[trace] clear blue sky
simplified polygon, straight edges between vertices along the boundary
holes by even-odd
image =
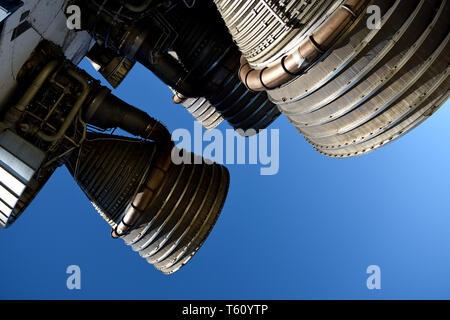
[[[0,230],[0,299],[250,299],[431,299],[450,298],[450,110],[448,103],[430,119],[418,128],[398,141],[366,156],[344,160],[328,159],[315,152],[283,116],[271,128],[280,128],[280,173],[274,176],[260,176],[257,166],[230,166],[231,182],[229,196],[219,221],[203,247],[190,263],[171,277],[162,275],[121,241],[111,239],[109,226],[102,220],[76,185],[65,168],[59,169],[23,216],[9,230]],[[193,129],[192,117],[180,107],[171,103],[170,92],[142,67],[137,66],[116,93],[122,98],[161,120],[172,130],[179,128]],[[66,287],[66,268],[70,265],[80,265],[82,272],[82,291],[69,291]],[[381,266],[381,291],[369,291],[366,286],[366,268],[373,264]],[[227,125],[222,123],[220,130],[226,129]]]

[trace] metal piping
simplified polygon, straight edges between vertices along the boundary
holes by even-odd
[[[147,139],[153,140],[158,143],[166,143],[171,141],[171,135],[165,126],[155,119],[150,116],[145,112],[130,105],[125,102],[111,93],[109,89],[105,87],[101,87],[96,93],[96,95],[91,101],[89,105],[85,110],[84,118],[88,123],[103,129],[120,128],[134,135]]]
[[[185,102],[188,98],[182,94],[176,91],[175,91],[173,96],[172,101],[174,104],[181,104]]]
[[[67,70],[68,74],[75,79],[82,85],[83,89],[77,101],[62,125],[58,132],[54,135],[50,136],[41,131],[38,131],[37,134],[42,140],[49,142],[53,142],[57,141],[62,138],[65,133],[76,116],[81,109],[90,91],[89,85],[86,79],[73,70]]]
[[[241,58],[241,66],[239,72],[239,77],[249,90],[258,91],[272,90],[290,81],[295,78],[315,61],[324,53],[329,49],[347,27],[360,15],[362,10],[370,0],[348,0],[338,8],[324,24],[320,26],[314,34],[305,39],[293,53],[283,57],[276,65],[259,70],[253,69],[243,55]]]
[[[10,127],[14,126],[19,119],[26,108],[31,102],[41,88],[45,82],[56,68],[58,67],[59,63],[56,59],[47,64],[32,83],[29,88],[24,94],[16,105],[11,108],[5,116],[5,121]]]
[[[282,112],[288,116],[289,120],[314,148],[322,154],[331,157],[347,158],[369,153],[404,135],[424,120],[425,117],[440,107],[443,98],[449,90],[448,64],[450,56],[446,55],[450,42],[448,38],[450,1],[430,1],[377,0],[371,2],[380,8],[380,28],[373,29],[366,26],[366,16],[360,15],[357,22],[348,29],[344,38],[320,59],[320,63],[310,68],[300,77],[279,88],[270,91],[271,100],[278,104]],[[421,116],[422,120],[410,125]]]

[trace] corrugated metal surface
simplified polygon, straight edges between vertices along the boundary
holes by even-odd
[[[280,113],[277,107],[269,100],[266,92],[253,92],[247,89],[245,85],[240,80],[237,72],[233,72],[228,75],[218,91],[210,95],[209,100],[215,107],[222,116],[225,119],[236,129],[242,129],[248,135],[254,134],[260,130],[267,128],[271,124],[279,117]]]
[[[248,90],[240,82],[238,76],[240,52],[234,43],[214,4],[207,1],[197,1],[193,9],[186,10],[185,6],[181,5],[178,11],[173,9],[167,18],[173,25],[174,29],[180,34],[174,44],[174,48],[180,60],[189,71],[190,75],[209,85],[214,84],[214,89],[208,89],[203,97],[188,100],[183,104],[187,110],[207,128],[212,128],[220,123],[224,118],[234,129],[241,129],[245,131],[251,129],[255,132],[264,129],[272,123],[280,114],[277,107],[267,99],[267,93],[255,93]],[[186,15],[192,15],[188,20]]]
[[[109,135],[89,134],[87,139],[80,148],[72,153],[66,164],[71,174],[99,213],[111,226],[115,227],[132,199],[149,168],[156,148],[154,142],[144,141]]]
[[[196,253],[205,241],[215,224],[222,210],[228,191],[230,178],[228,171],[224,166],[216,164],[184,164],[176,165],[171,163],[159,190],[151,190],[152,181],[148,179],[147,184],[148,189],[154,196],[151,201],[144,203],[144,215],[137,228],[133,229],[129,234],[123,237],[126,244],[130,246],[157,269],[166,274],[174,273],[186,264]]]
[[[382,28],[378,30],[371,30],[366,27],[366,19],[363,19],[344,42],[334,48],[324,59],[303,75],[284,87],[270,92],[271,99],[278,104],[281,110],[314,147],[323,154],[334,157],[346,157],[358,155],[371,151],[401,136],[412,129],[428,117],[445,102],[449,95],[450,83],[448,79],[450,57],[449,53],[449,25],[450,7],[447,1],[414,1],[374,1],[382,8],[383,14]]]
[[[247,60],[254,69],[261,69],[282,56],[288,51],[293,48],[298,44],[303,35],[308,32],[313,25],[328,11],[333,12],[343,1],[323,0],[286,0],[282,1],[260,0],[234,1],[232,0],[214,0],[236,43]]]
[[[10,131],[5,131],[0,134],[0,225],[5,228],[17,218],[18,213],[15,209],[25,190],[44,159],[45,154],[38,149]]]
[[[229,188],[229,172],[224,166],[217,164],[194,164],[194,158],[201,159],[189,153],[185,154],[192,162],[176,165],[171,161],[170,148],[168,153],[161,152],[153,142],[144,141],[109,135],[91,134],[81,150],[73,153],[66,165],[82,189],[105,220],[115,229],[129,210],[139,212],[139,217],[129,225],[129,232],[120,237],[144,258],[162,272],[167,274],[175,272],[188,262],[196,253],[208,236],[222,210]],[[163,168],[167,162],[167,169]]]
[[[217,110],[207,99],[202,97],[203,98],[188,98],[183,102],[183,106],[205,129],[209,130],[213,129],[222,123],[223,119],[219,112]]]

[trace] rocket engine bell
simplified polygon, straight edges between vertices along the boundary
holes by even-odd
[[[240,77],[249,89],[268,92],[270,98],[297,129],[319,152],[327,156],[343,158],[365,154],[381,147],[406,134],[428,118],[448,100],[450,89],[449,73],[450,5],[448,1],[385,1],[350,0],[342,1],[257,1],[251,0],[241,1],[215,0],[216,5],[242,53]]]
[[[213,227],[223,207],[229,186],[229,174],[225,167],[215,164],[187,164],[176,165],[171,162],[170,155],[158,150],[158,146],[151,142],[93,133],[77,152],[73,152],[66,165],[77,182],[101,215],[113,227],[113,237],[121,238],[144,258],[162,272],[168,274],[175,272],[188,262],[205,240]]]

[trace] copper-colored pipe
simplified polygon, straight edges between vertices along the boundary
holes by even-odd
[[[171,160],[171,151],[174,145],[173,142],[163,138],[159,143],[165,143],[157,153],[155,156],[156,160],[152,165],[146,178],[147,183],[136,195],[133,201],[116,227],[112,229],[111,234],[112,238],[119,238],[128,233],[130,229],[134,226],[141,217],[143,213],[144,208],[151,202],[157,191],[161,186],[170,166]],[[162,124],[161,128],[165,128]]]
[[[150,133],[147,138],[155,141],[158,145],[159,149],[155,155],[155,161],[153,162],[146,178],[148,182],[136,195],[132,203],[118,224],[111,232],[111,236],[114,238],[118,238],[128,233],[128,232],[136,223],[141,217],[146,206],[153,198],[155,194],[162,184],[165,177],[169,169],[171,161],[171,152],[174,146],[170,133],[164,125],[155,120],[155,123],[149,125]]]
[[[172,102],[175,104],[180,104],[184,103],[187,99],[187,97],[180,93],[175,91],[174,94],[173,99],[172,97]]]
[[[295,78],[298,74],[309,66],[326,51],[331,47],[342,33],[360,14],[365,7],[369,2],[369,0],[348,0],[337,9],[325,23],[318,28],[314,34],[305,39],[293,53],[285,56],[276,64],[270,67],[260,70],[253,69],[244,57],[241,57],[241,65],[239,75],[242,82],[246,85],[249,90],[256,91],[262,91],[274,89],[282,85]]]

